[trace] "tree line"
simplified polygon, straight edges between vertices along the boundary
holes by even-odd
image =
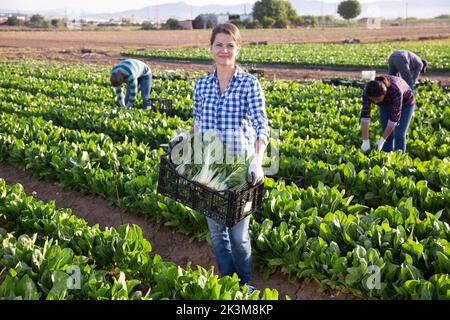
[[[259,0],[254,3],[253,10],[253,20],[246,20],[242,21],[238,19],[229,21],[240,27],[252,29],[259,28],[281,28],[301,26],[315,26],[319,24],[319,19],[315,16],[299,16],[289,1],[285,0]],[[49,28],[50,26],[57,27],[65,27],[64,21],[60,19],[55,19],[47,20],[39,14],[35,14],[27,21],[20,20],[17,16],[10,16],[5,24],[10,25],[24,25],[30,27],[38,27]],[[340,3],[337,10],[340,16],[348,20],[355,18],[361,13],[361,5],[358,0],[347,0]],[[198,15],[192,22],[194,29],[210,28],[214,25],[213,14],[208,15]],[[177,19],[171,18],[160,26],[164,29],[181,29]],[[329,22],[335,19],[330,16],[326,16],[324,21]],[[147,26],[148,30],[154,26]]]
[[[5,24],[11,26],[22,26],[44,28],[48,28],[53,27],[58,28],[62,28],[66,26],[65,22],[61,19],[52,19],[48,20],[43,17],[44,16],[37,14],[35,14],[31,16],[29,20],[25,21],[20,19],[15,15],[9,16]]]

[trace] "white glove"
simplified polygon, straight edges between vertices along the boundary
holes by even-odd
[[[384,137],[380,137],[378,141],[376,142],[374,146],[377,150],[377,151],[381,151],[385,142],[385,141]]]
[[[169,144],[169,148],[172,149],[178,144],[188,140],[190,136],[190,133],[188,132],[183,132],[177,136],[171,140],[170,140]]]
[[[255,185],[260,182],[264,180],[264,172],[262,166],[262,162],[263,156],[258,154],[255,154],[249,166],[248,171],[247,179],[248,181],[251,185]]]
[[[363,142],[361,148],[362,152],[364,153],[370,149],[370,141],[368,140],[363,140]]]

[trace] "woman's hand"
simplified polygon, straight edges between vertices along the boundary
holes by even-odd
[[[261,139],[257,139],[255,145],[255,153],[251,162],[248,169],[247,179],[248,181],[251,185],[255,185],[260,182],[264,180],[264,172],[262,166],[263,157],[266,146],[266,142],[265,141]]]
[[[374,149],[375,147],[378,152],[380,152],[381,151],[385,142],[386,141],[384,137],[382,137],[384,136],[380,137],[376,143],[375,142]]]
[[[363,140],[363,142],[361,148],[361,149],[363,153],[367,152],[370,148],[370,141],[368,140]]]
[[[177,136],[171,140],[170,140],[169,144],[169,148],[172,149],[178,144],[188,140],[190,136],[190,133],[188,132],[182,132]]]
[[[264,172],[262,166],[262,154],[260,154],[256,153],[253,158],[249,166],[248,171],[247,179],[248,181],[251,185],[255,185],[260,182],[264,180]]]

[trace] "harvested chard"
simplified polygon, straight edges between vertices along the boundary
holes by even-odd
[[[217,191],[230,190],[237,189],[246,184],[246,175],[248,168],[249,162],[248,158],[241,162],[223,163],[217,163],[215,155],[216,150],[212,148],[212,144],[202,141],[202,163],[200,164],[195,163],[194,152],[188,153],[188,156],[182,158],[182,163],[176,167],[178,173],[193,181],[195,181]],[[195,150],[192,143],[194,139],[192,136],[191,143],[192,150]]]

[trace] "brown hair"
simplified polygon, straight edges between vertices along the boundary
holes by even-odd
[[[123,75],[117,71],[110,74],[110,82],[112,86],[116,87],[122,85],[122,84],[124,81]]]
[[[373,80],[367,83],[366,87],[365,88],[365,95],[369,97],[378,97],[386,95],[387,91],[391,84],[389,79],[385,76],[378,76]]]
[[[216,38],[217,34],[222,33],[226,34],[230,36],[231,36],[238,46],[239,48],[241,45],[241,37],[240,32],[236,25],[235,25],[231,23],[222,23],[224,24],[219,24],[215,26],[212,32],[210,40],[210,45],[214,45],[213,44]]]
[[[375,77],[375,81],[378,81],[383,83],[386,87],[387,88],[389,88],[391,84],[390,80],[387,76],[383,75],[381,76],[379,76]]]

